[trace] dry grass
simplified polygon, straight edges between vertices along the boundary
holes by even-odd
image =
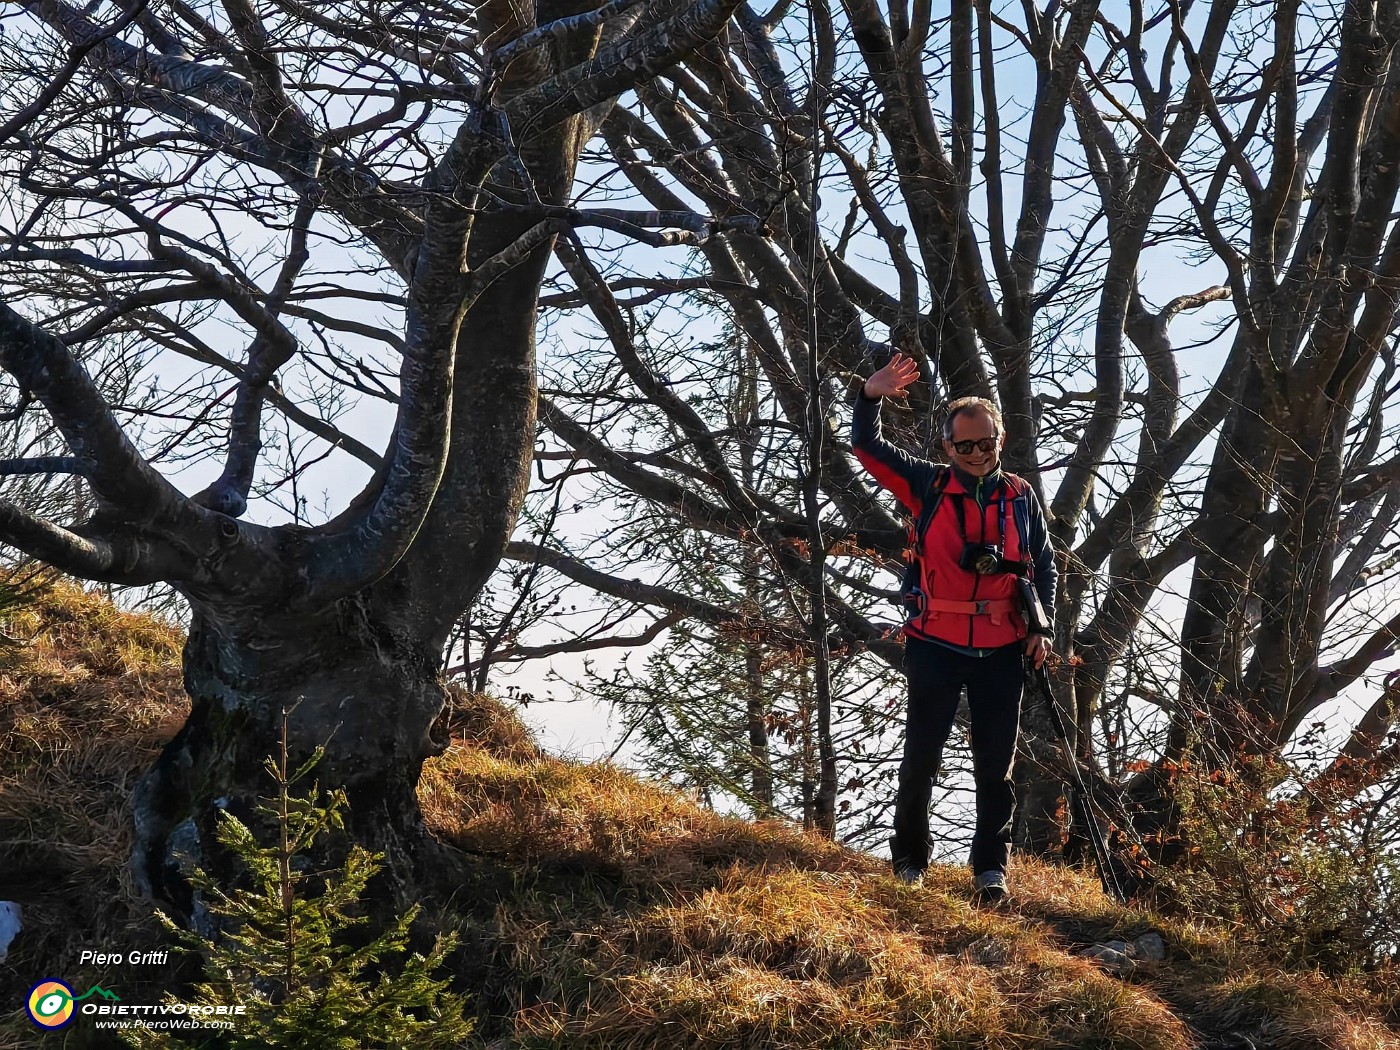
[[[611,900],[601,893],[525,893],[500,906],[491,922],[492,965],[512,971],[508,988],[533,990],[499,1031],[506,1045],[628,1047],[984,1047],[1116,1046],[1160,1050],[1191,1045],[1186,1027],[1154,996],[1107,977],[1016,917],[976,911],[966,899],[965,873],[941,870],[918,891],[898,886],[871,860],[778,826],[755,827],[709,815],[665,792],[656,792],[660,811],[648,820],[650,789],[609,769],[591,791],[587,767],[557,768],[524,780],[541,782],[548,804],[531,809],[530,790],[486,756],[458,756],[454,762],[484,794],[467,799],[454,838],[478,846],[511,828],[510,849],[528,851],[541,866],[599,856],[621,845],[607,865],[621,885]],[[989,943],[1005,962],[988,966],[981,961]],[[611,800],[602,814],[593,807],[597,797]],[[587,799],[576,815],[569,805]]]
[[[506,857],[520,863],[586,863],[601,873],[658,882],[681,882],[725,859],[742,859],[755,864],[778,861],[825,869],[862,863],[836,846],[795,833],[785,825],[748,824],[719,817],[664,787],[646,783],[624,770],[607,764],[581,765],[540,754],[522,763],[462,744],[455,744],[446,755],[428,764],[418,792],[425,816],[435,831],[463,849]]]
[[[1249,1045],[1290,1050],[1399,1050],[1400,991],[1276,969],[1224,930],[1117,907],[1084,874],[1026,859],[1014,867],[1016,907],[1005,912],[980,912],[969,903],[966,871],[938,867],[917,890],[894,883],[880,862],[777,823],[751,823],[720,817],[669,790],[607,765],[579,765],[544,755],[515,714],[489,698],[453,689],[448,719],[455,745],[426,768],[419,795],[430,827],[468,855],[469,881],[435,903],[438,920],[462,933],[458,972],[481,1012],[481,1033],[498,1047],[1007,1048],[1091,1047],[1148,1050]],[[0,995],[13,1004],[41,973],[86,979],[71,963],[79,946],[158,944],[148,906],[134,898],[126,873],[131,786],[186,715],[178,668],[180,634],[156,621],[119,613],[101,599],[60,586],[37,608],[12,613],[0,632],[27,643],[0,648],[0,896],[26,905],[26,931],[0,970]],[[1162,933],[1172,957],[1125,978],[1109,976],[1075,953],[1084,944],[1153,930]],[[33,1030],[11,1014],[0,1027],[0,1047],[27,1045]]]
[[[6,612],[0,630],[10,641],[0,646],[0,899],[17,900],[24,909],[25,930],[0,969],[0,995],[5,1015],[41,975],[83,978],[76,962],[80,948],[112,944],[129,948],[163,943],[148,907],[135,896],[126,865],[133,838],[127,804],[133,785],[185,719],[188,708],[179,670],[182,633],[152,618],[119,612],[104,597],[57,583],[37,603]],[[22,1019],[12,1028],[33,1039],[34,1028]]]
[[[23,641],[0,648],[0,825],[4,830],[0,853],[0,881],[39,866],[51,875],[121,864],[129,837],[120,807],[112,804],[126,797],[135,778],[183,721],[188,709],[179,673],[180,632],[151,618],[118,612],[106,599],[66,585],[56,585],[39,604],[10,613],[3,633]]]
[[[446,715],[448,728],[454,741],[463,746],[486,752],[504,761],[527,762],[542,757],[542,752],[525,723],[515,712],[490,696],[470,691],[458,685],[449,685],[447,689],[448,705]]]
[[[481,893],[490,904],[465,924],[471,957],[463,967],[483,998],[483,1031],[507,1047],[782,1047],[1176,1048],[1219,1045],[1232,1034],[1249,1034],[1257,1047],[1400,1049],[1398,1034],[1383,1022],[1383,1000],[1358,988],[1267,969],[1224,930],[1188,926],[1113,904],[1089,876],[1061,867],[1023,859],[1012,872],[1018,901],[1012,912],[979,912],[969,903],[966,871],[937,867],[918,890],[896,885],[879,862],[776,823],[756,824],[716,816],[672,792],[607,765],[578,765],[535,753],[520,762],[462,743],[428,766],[420,791],[426,815],[438,834],[478,857],[497,860],[507,878]],[[1094,941],[1134,937],[1151,929],[1165,936],[1173,958],[1124,978],[1109,976],[1075,952]]]
[[[1011,919],[986,918],[940,895],[908,894],[881,875],[832,880],[801,870],[758,870],[736,865],[726,871],[718,885],[696,896],[640,910],[595,933],[591,952],[592,988],[586,1010],[538,1009],[523,1014],[519,1036],[553,1045],[744,1047],[1030,1047],[1081,1044],[1091,1032],[1112,1032],[1116,1047],[1177,1048],[1187,1041],[1186,1029],[1160,1003],[1027,935]],[[999,966],[982,965],[964,943],[975,929],[978,941],[999,940],[1007,961]],[[906,910],[933,919],[922,924],[902,921]],[[677,1032],[685,1035],[664,1043],[663,1035]],[[926,899],[908,908],[910,897]]]

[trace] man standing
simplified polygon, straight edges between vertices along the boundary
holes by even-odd
[[[1056,573],[1042,509],[1031,487],[999,467],[1005,434],[998,408],[983,398],[963,398],[948,404],[942,443],[950,468],[911,456],[882,439],[879,412],[881,397],[901,397],[918,375],[916,362],[898,352],[864,384],[854,410],[852,445],[859,461],[914,516],[913,563],[902,594],[909,617],[904,629],[909,702],[891,845],[893,872],[904,883],[918,884],[929,861],[929,805],[942,754],[964,686],[968,696],[976,794],[976,821],[969,859],[978,901],[995,905],[1006,898],[1014,795],[1011,775],[1018,730],[1026,656],[1041,667],[1052,647],[1047,628],[1032,634],[1017,600],[1017,577],[1029,577],[1043,609],[1053,611]]]

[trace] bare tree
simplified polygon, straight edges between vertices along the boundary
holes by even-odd
[[[944,395],[993,394],[1008,420],[1007,465],[1030,479],[1050,511],[1064,582],[1055,619],[1079,761],[1130,777],[1125,756],[1229,762],[1238,751],[1278,752],[1324,704],[1375,671],[1400,626],[1375,600],[1393,576],[1399,468],[1394,414],[1400,101],[1396,15],[1381,5],[1130,3],[1122,19],[1092,3],[1008,6],[958,0],[940,21],[927,3],[758,10],[724,0],[610,2],[595,9],[284,1],[80,5],[32,0],[6,21],[0,151],[7,188],[0,276],[13,307],[0,308],[0,355],[15,413],[46,413],[67,446],[53,476],[82,487],[87,509],[63,525],[18,496],[0,507],[6,540],[76,575],[134,585],[167,580],[189,599],[191,720],[141,790],[142,873],[168,894],[176,849],[207,838],[217,799],[241,806],[284,706],[302,751],[330,737],[328,775],[351,788],[358,833],[396,854],[420,839],[412,786],[436,739],[439,654],[502,552],[649,613],[641,632],[681,615],[820,660],[825,647],[862,647],[891,665],[901,657],[887,627],[904,528],[846,455],[842,398],[895,345],[921,360],[929,383],[887,414],[887,430],[913,450],[927,449]],[[781,581],[787,605],[716,601],[646,575],[624,548],[509,537],[526,487],[537,410],[554,454],[655,514],[698,531]],[[561,268],[550,307],[587,308],[609,358],[535,384],[535,304],[553,252]],[[742,412],[706,395],[717,358],[677,356],[689,324],[727,334],[753,390]],[[1378,690],[1327,784],[1359,791],[1351,757],[1379,750],[1396,717],[1393,690]],[[1022,841],[1039,849],[1057,842],[1058,777],[1024,784]],[[840,718],[816,704],[829,741],[820,762],[819,824],[835,820]],[[365,483],[348,507],[313,509],[320,458]],[[150,383],[105,383],[158,347],[188,363]],[[1163,802],[1162,763],[1129,784],[1141,802]],[[387,443],[346,415],[353,398],[393,430]],[[628,616],[576,644],[637,637]],[[1151,720],[1106,709],[1109,696],[1155,707]],[[1103,725],[1138,728],[1132,741],[1095,739]],[[1155,615],[1181,623],[1164,656]],[[1190,576],[1175,616],[1170,587]]]
[[[809,537],[802,501],[742,477],[741,463],[760,438],[696,413],[686,394],[704,384],[671,350],[700,309],[718,310],[758,363],[766,434],[811,435],[810,404],[823,403],[822,535],[827,553],[873,551],[875,564],[898,572],[899,524],[864,485],[842,447],[839,397],[896,345],[922,361],[926,380],[906,406],[887,406],[887,428],[916,453],[928,449],[944,395],[995,395],[1007,419],[1007,466],[1030,479],[1048,508],[1064,581],[1056,613],[1060,703],[1073,713],[1078,760],[1096,767],[1107,749],[1117,785],[1161,813],[1168,761],[1231,762],[1239,752],[1277,753],[1340,690],[1361,684],[1395,648],[1400,622],[1376,600],[1394,580],[1398,467],[1394,363],[1400,236],[1394,220],[1400,165],[1400,25],[1390,5],[1132,3],[1110,11],[1094,3],[1007,6],[956,0],[944,21],[927,4],[845,2],[839,13],[815,2],[806,15],[738,7],[733,25],[609,114],[600,131],[616,170],[596,178],[596,192],[683,216],[697,200],[707,211],[761,223],[716,231],[670,270],[633,270],[605,239],[563,259],[567,290],[552,301],[590,309],[616,362],[608,372],[580,371],[540,415],[551,434],[609,480],[698,530],[767,552]],[[592,569],[586,556],[516,544],[509,550],[611,595],[721,622],[736,614]],[[828,558],[824,577],[834,631],[893,663],[899,653],[840,555]],[[1058,842],[1059,777],[1039,775],[1022,784],[1022,843],[1042,850]],[[1376,700],[1338,757],[1374,752],[1397,716],[1391,690]],[[600,395],[652,422],[626,432],[587,418]],[[1103,716],[1133,739],[1095,739]],[[1125,756],[1160,760],[1131,779]],[[823,211],[814,216],[807,186],[823,186]],[[1049,741],[1046,723],[1029,718],[1033,741]],[[803,564],[772,565],[797,582]],[[1154,619],[1171,621],[1169,653]]]
[[[578,154],[618,94],[643,83],[725,26],[733,0],[576,5],[341,2],[33,2],[8,5],[4,20],[5,105],[0,112],[0,171],[6,189],[0,250],[0,354],[12,418],[43,413],[68,446],[53,475],[85,487],[87,512],[60,523],[18,497],[0,503],[0,538],[78,577],[129,585],[169,583],[190,601],[191,621],[184,661],[192,715],[137,791],[138,875],[150,890],[181,900],[180,857],[208,853],[221,807],[246,815],[284,709],[297,755],[327,744],[321,776],[348,789],[355,835],[389,855],[401,880],[428,858],[414,791],[423,760],[441,749],[439,660],[451,628],[496,565],[521,505],[534,441],[536,296],[553,239],[580,224],[645,225],[571,206]],[[361,493],[331,514],[316,515],[304,490],[318,456],[363,481]],[[158,349],[174,354],[124,396],[105,389],[93,373],[119,343],[131,364]],[[383,426],[362,440],[339,415],[350,395],[382,406]]]

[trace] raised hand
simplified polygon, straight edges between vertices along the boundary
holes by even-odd
[[[906,388],[920,376],[918,366],[914,360],[900,352],[896,352],[885,365],[871,376],[864,385],[864,392],[867,397],[905,397]]]

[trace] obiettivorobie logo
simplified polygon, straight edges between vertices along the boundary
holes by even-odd
[[[100,986],[93,986],[80,996],[76,995],[71,987],[64,982],[54,979],[46,979],[36,984],[30,991],[26,1005],[31,1020],[38,1026],[48,1029],[56,1029],[64,1027],[72,1021],[76,1013],[75,1004],[97,995],[111,1002],[120,1002],[119,997],[115,993]]]
[[[172,998],[158,1004],[135,1004],[124,1002],[114,991],[95,985],[79,996],[66,982],[50,978],[33,985],[26,1002],[27,1011],[34,1024],[46,1030],[55,1030],[67,1026],[79,1015],[89,1018],[97,1028],[142,1028],[163,1030],[190,1029],[232,1029],[236,1019],[245,1016],[246,1008],[243,1004],[193,1003],[177,1001]]]

